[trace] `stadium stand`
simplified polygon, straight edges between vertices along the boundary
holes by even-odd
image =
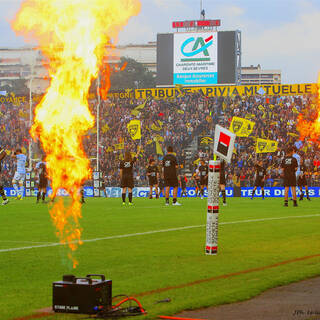
[[[313,104],[316,97],[311,95],[295,96],[261,96],[207,97],[198,92],[185,94],[178,97],[167,99],[159,99],[137,100],[133,98],[123,99],[111,97],[101,103],[100,110],[100,146],[99,150],[100,168],[105,177],[105,185],[110,186],[119,186],[118,164],[125,149],[135,152],[140,141],[135,142],[131,139],[127,129],[128,122],[132,119],[140,119],[142,124],[142,137],[141,141],[142,151],[137,163],[135,173],[136,186],[146,185],[146,174],[145,169],[147,161],[152,157],[161,161],[166,146],[173,145],[176,152],[183,171],[191,174],[198,162],[200,157],[208,159],[213,156],[209,149],[198,145],[197,140],[199,136],[212,136],[216,124],[229,128],[233,116],[250,119],[256,123],[251,135],[246,138],[237,138],[232,162],[227,168],[227,185],[252,186],[254,181],[255,137],[279,141],[278,152],[259,155],[267,168],[267,175],[266,186],[280,186],[282,182],[279,168],[283,154],[283,150],[289,145],[296,144],[308,167],[310,182],[310,186],[319,185],[320,161],[319,151],[316,145],[306,141],[299,142],[299,135],[296,129],[297,116]],[[31,137],[28,133],[28,103],[23,103],[18,106],[9,102],[0,104],[0,128],[2,135],[1,145],[10,153],[19,146],[26,154]],[[95,167],[96,149],[96,131],[93,127],[84,140],[84,146],[88,156],[92,159],[92,166]],[[12,160],[8,156],[3,164],[4,180],[5,186],[10,186],[14,169]],[[96,115],[97,99],[90,99],[90,110]]]

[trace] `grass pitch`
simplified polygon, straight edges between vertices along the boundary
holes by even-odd
[[[29,315],[42,308],[52,306],[52,282],[61,280],[63,275],[72,273],[80,277],[90,273],[103,274],[113,281],[113,295],[124,294],[137,296],[149,314],[143,318],[151,319],[159,315],[170,315],[183,310],[227,303],[248,299],[269,288],[314,276],[319,275],[320,251],[320,226],[319,198],[308,202],[304,200],[298,208],[283,207],[283,199],[262,199],[230,198],[227,207],[221,207],[219,219],[219,251],[217,256],[208,256],[204,254],[205,240],[206,200],[194,199],[182,199],[182,207],[164,206],[164,200],[134,199],[135,205],[122,207],[120,199],[88,199],[83,208],[83,217],[81,224],[83,231],[82,239],[92,241],[84,243],[75,254],[80,266],[73,271],[64,247],[51,245],[58,242],[48,212],[47,205],[35,204],[35,199],[11,200],[10,204],[0,208],[0,319],[5,320]],[[76,315],[56,315],[47,319],[76,319]],[[154,304],[158,300],[170,298],[170,303]]]

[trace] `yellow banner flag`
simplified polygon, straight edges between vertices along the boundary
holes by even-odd
[[[299,137],[299,135],[295,133],[287,133],[288,136],[295,137]]]
[[[105,124],[102,128],[101,127],[102,133],[104,133],[110,130],[109,126],[107,125],[109,124]]]
[[[158,155],[162,155],[163,157],[163,152],[161,146],[159,142],[163,142],[164,140],[164,138],[159,135],[155,136],[154,139],[156,148],[156,152]]]
[[[245,119],[251,119],[255,118],[255,115],[253,114],[248,113],[247,115],[246,113]]]
[[[181,97],[185,95],[185,93],[183,89],[183,85],[181,84],[176,84],[175,87],[178,91],[179,93],[178,97]]]
[[[137,116],[141,111],[145,107],[148,100],[147,98],[144,103],[140,105],[139,105],[132,110],[131,113],[132,115]]]
[[[155,131],[161,131],[162,129],[163,122],[159,120],[157,120],[158,126],[157,125],[153,123],[150,128]]]
[[[132,120],[128,123],[127,128],[130,135],[133,140],[141,139],[141,124],[140,120]]]
[[[300,113],[295,106],[294,108],[293,106],[292,111],[292,112],[296,114],[300,114]]]
[[[251,121],[247,119],[237,117],[233,117],[229,130],[234,133],[239,137],[247,137],[252,133],[255,122]]]
[[[120,144],[115,144],[114,147],[115,150],[123,150],[124,148],[124,143],[118,143]]]
[[[164,142],[164,137],[162,137],[162,136],[158,134],[158,135],[155,136],[155,139],[160,142]]]
[[[226,102],[223,102],[222,105],[222,110],[225,111],[227,107],[227,106]]]
[[[256,153],[266,153],[273,152],[277,151],[278,143],[277,141],[269,140],[259,138],[257,139],[256,148]]]
[[[163,152],[161,146],[158,141],[155,141],[156,147],[156,151],[157,155],[159,155],[163,156]]]
[[[106,153],[113,152],[113,148],[114,147],[110,146],[109,147],[105,149],[105,151]]]
[[[200,141],[200,145],[208,145],[212,143],[213,143],[213,138],[212,138],[208,136],[204,136],[206,137],[201,137]]]

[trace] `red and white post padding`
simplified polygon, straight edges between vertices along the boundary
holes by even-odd
[[[208,186],[207,211],[206,237],[206,246],[205,251],[207,255],[213,255],[217,254],[218,248],[218,222],[219,204],[220,170],[220,161],[209,161]]]

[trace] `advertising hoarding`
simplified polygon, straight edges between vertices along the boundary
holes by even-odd
[[[207,32],[203,33],[195,32],[193,33],[178,33],[174,34],[174,47],[173,80],[173,84],[192,85],[210,85],[218,83],[218,39],[217,32]]]

